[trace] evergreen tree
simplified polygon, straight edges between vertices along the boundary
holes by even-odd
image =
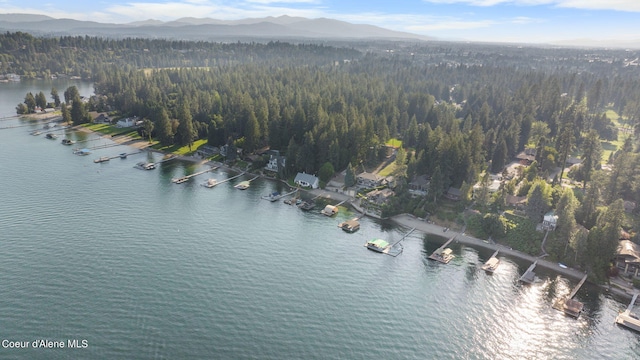
[[[25,97],[24,104],[25,104],[27,109],[27,113],[31,113],[35,112],[36,102],[34,95],[30,92],[28,93],[27,93]]]
[[[543,219],[544,214],[550,209],[551,201],[551,188],[545,181],[537,181],[531,188],[527,197],[527,204],[525,208],[525,211],[530,220],[535,223],[540,223]]]
[[[70,116],[73,124],[76,125],[87,123],[91,121],[90,115],[89,115],[84,103],[80,99],[78,94],[72,101],[72,105],[70,113]]]
[[[63,122],[69,125],[70,125],[73,123],[71,117],[71,115],[69,109],[66,104],[67,103],[62,103],[61,106],[62,116]]]
[[[320,180],[326,183],[331,179],[335,172],[333,165],[329,162],[325,162],[320,168],[319,173],[318,171],[318,176]]]
[[[41,109],[45,109],[47,105],[46,97],[42,91],[41,91],[35,96],[36,106],[37,106]]]
[[[180,144],[189,146],[189,150],[192,151],[192,147],[194,142],[195,135],[192,117],[188,102],[182,101],[178,108],[178,118],[179,124],[175,135],[179,138]]]
[[[353,168],[351,164],[352,163],[349,163],[346,169],[345,176],[345,187],[350,187],[355,185],[356,183],[356,176]]]
[[[54,86],[51,91],[51,95],[54,102],[54,105],[56,108],[60,106],[61,103],[60,98],[60,97],[56,88]]]

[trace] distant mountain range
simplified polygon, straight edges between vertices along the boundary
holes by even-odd
[[[372,39],[435,40],[430,37],[404,32],[394,31],[371,25],[356,24],[325,18],[310,19],[301,17],[284,16],[246,19],[229,21],[206,18],[182,18],[174,21],[164,22],[157,20],[150,20],[125,24],[104,23],[66,19],[57,19],[43,15],[23,14],[0,14],[0,31],[21,31],[39,35],[87,35],[119,38],[128,37],[162,38],[167,39],[192,40],[275,39]]]

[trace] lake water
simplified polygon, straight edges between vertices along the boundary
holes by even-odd
[[[530,286],[519,285],[518,278],[529,264],[504,258],[493,277],[478,268],[492,253],[454,244],[455,259],[448,265],[430,262],[426,256],[440,245],[416,232],[403,241],[404,252],[396,257],[373,253],[362,245],[375,236],[392,242],[401,238],[406,229],[365,218],[358,233],[346,234],[336,224],[355,215],[344,208],[334,219],[276,202],[261,201],[260,196],[282,188],[277,183],[258,178],[246,192],[232,188],[243,177],[209,189],[199,185],[211,176],[221,180],[235,174],[222,171],[201,175],[182,185],[171,184],[172,178],[204,169],[196,164],[171,161],[150,172],[132,168],[139,161],[159,160],[160,155],[144,153],[95,165],[93,159],[135,150],[120,146],[97,150],[87,157],[75,156],[71,148],[28,132],[42,125],[6,128],[27,123],[17,119],[1,120],[0,126],[0,226],[0,340],[28,342],[29,349],[0,348],[1,359],[431,359],[640,359],[640,334],[614,325],[615,315],[627,306],[586,285],[576,297],[585,303],[585,311],[579,319],[568,318],[550,307],[555,299],[576,283],[541,271],[539,281]],[[0,114],[11,114],[27,91],[49,93],[53,84],[62,95],[69,81],[0,84]],[[65,348],[32,348],[34,339],[64,343]],[[94,139],[95,135],[58,132],[77,140]],[[69,340],[86,340],[86,348],[68,348]],[[83,96],[92,93],[91,84],[77,83]],[[106,139],[83,143],[88,147],[110,143]]]

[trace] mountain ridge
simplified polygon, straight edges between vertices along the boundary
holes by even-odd
[[[44,15],[22,14],[0,14],[0,31],[23,31],[39,34],[60,36],[67,35],[80,35],[118,37],[128,36],[190,40],[209,40],[241,38],[257,38],[270,39],[293,38],[324,39],[391,39],[421,41],[435,40],[432,37],[387,29],[373,25],[352,23],[328,18],[314,18],[294,17],[285,15],[277,17],[251,18],[235,20],[223,20],[208,18],[185,17],[166,22],[152,19],[122,24],[66,19],[58,19]]]

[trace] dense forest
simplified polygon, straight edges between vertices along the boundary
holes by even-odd
[[[397,196],[384,211],[388,214],[402,211],[422,214],[435,211],[448,187],[461,188],[464,206],[472,203],[481,212],[464,220],[479,234],[509,241],[511,221],[500,214],[506,207],[506,195],[527,197],[524,228],[540,222],[544,213],[554,208],[559,218],[557,230],[549,237],[545,248],[551,257],[589,271],[598,280],[609,268],[622,228],[633,233],[639,224],[625,215],[625,203],[640,202],[640,159],[637,133],[640,129],[640,70],[637,51],[533,48],[494,45],[441,43],[359,43],[339,44],[235,43],[229,44],[136,39],[114,40],[85,37],[36,38],[22,32],[0,35],[0,73],[15,73],[25,76],[76,75],[95,81],[96,95],[84,110],[73,94],[65,94],[65,102],[74,105],[65,115],[77,123],[89,121],[86,110],[111,111],[146,119],[146,130],[162,143],[190,145],[200,138],[217,147],[226,144],[240,147],[248,154],[267,146],[287,154],[286,176],[301,171],[316,173],[328,163],[334,170],[379,164],[386,154],[385,143],[392,138],[403,139],[396,170]],[[489,173],[499,174],[525,148],[535,149],[535,160],[491,195],[487,192]],[[413,199],[404,189],[417,174],[430,177],[429,193],[424,199]],[[521,249],[535,254],[541,246],[521,237],[542,237],[518,232],[520,239],[510,240]],[[580,166],[551,175],[572,157],[581,159]],[[603,145],[609,145],[621,142],[607,157],[603,156]],[[472,185],[481,183],[479,195],[471,199]],[[24,103],[43,102],[39,93]],[[606,110],[617,113],[612,120]]]

